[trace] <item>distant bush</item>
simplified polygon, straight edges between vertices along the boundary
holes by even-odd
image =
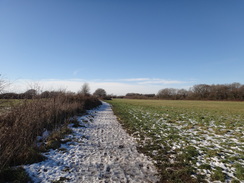
[[[0,94],[0,99],[19,99],[20,97],[20,95],[15,93],[2,93],[4,94]]]
[[[154,94],[147,94],[133,93],[127,93],[124,98],[133,99],[151,99],[155,98],[156,95]]]
[[[53,98],[63,94],[63,92],[59,91],[45,91],[40,94],[37,94],[37,91],[33,89],[29,89],[31,90],[27,90],[26,92],[22,93],[19,94],[10,92],[11,93],[4,93],[0,94],[0,99],[31,99],[36,98],[34,99],[41,98]]]
[[[93,96],[97,97],[102,98],[106,97],[107,94],[105,90],[101,88],[98,88],[93,94]]]
[[[103,100],[112,100],[112,97],[110,96],[107,96],[103,97]]]

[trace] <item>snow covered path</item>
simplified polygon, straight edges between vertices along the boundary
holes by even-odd
[[[78,118],[82,127],[71,129],[75,132],[66,138],[72,140],[64,145],[58,150],[52,150],[44,155],[48,157],[47,161],[26,166],[25,167],[35,182],[54,182],[59,180],[65,182],[85,182],[90,183],[95,182],[127,182],[134,183],[145,182],[158,182],[157,171],[152,162],[144,155],[137,152],[135,140],[124,131],[115,116],[109,104],[104,103],[97,109],[89,111],[89,114]]]

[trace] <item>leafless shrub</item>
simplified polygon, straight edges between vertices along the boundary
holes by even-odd
[[[44,129],[52,130],[58,128],[70,117],[82,112],[86,109],[94,107],[101,103],[96,98],[90,97],[85,97],[81,95],[73,95],[65,93],[61,93],[53,98],[23,100],[20,105],[15,106],[11,108],[11,111],[1,116],[0,131],[0,170],[6,167],[11,165],[15,165],[37,161],[41,157],[38,157],[38,153],[35,153],[36,145],[36,137],[41,135]]]
[[[0,92],[1,94],[4,90],[4,89],[7,85],[7,81],[3,79],[1,73],[0,76]]]
[[[89,96],[90,94],[90,88],[88,83],[84,83],[82,86],[80,92],[79,90],[79,94],[86,96]]]

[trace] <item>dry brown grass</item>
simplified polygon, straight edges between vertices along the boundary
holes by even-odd
[[[0,171],[5,168],[13,165],[17,165],[27,163],[32,163],[42,159],[42,157],[37,150],[36,143],[36,137],[42,134],[44,129],[53,130],[58,128],[70,117],[83,112],[87,109],[94,107],[100,104],[100,102],[98,99],[91,97],[86,97],[79,95],[70,95],[63,93],[54,98],[44,99],[35,99],[23,101],[20,105],[17,105],[11,108],[9,112],[5,114],[0,117]]]

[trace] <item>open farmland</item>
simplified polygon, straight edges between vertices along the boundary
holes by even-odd
[[[204,101],[188,101],[156,100],[138,100],[116,99],[109,102],[113,105],[113,109],[123,125],[138,141],[140,151],[145,153],[153,158],[157,167],[161,170],[162,182],[211,182],[215,181],[226,182],[244,182],[244,102],[226,102]]]

